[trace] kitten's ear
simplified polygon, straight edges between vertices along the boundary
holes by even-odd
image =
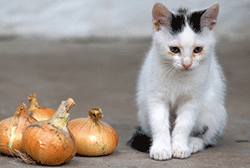
[[[207,27],[210,29],[208,30],[213,30],[213,29],[215,26],[217,22],[217,18],[219,10],[219,6],[217,3],[215,4],[206,10],[206,12],[202,15],[201,20],[201,28]]]
[[[170,20],[172,13],[163,5],[159,3],[156,3],[153,8],[153,9],[152,13],[153,17],[154,30],[157,31],[161,30],[161,26],[163,26],[167,28],[168,28],[170,21]]]

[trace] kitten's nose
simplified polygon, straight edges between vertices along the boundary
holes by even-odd
[[[185,63],[182,64],[185,69],[189,69],[191,65],[192,64],[183,64]]]

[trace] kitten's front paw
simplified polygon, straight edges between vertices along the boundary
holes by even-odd
[[[185,145],[179,145],[175,144],[173,145],[172,143],[172,156],[176,158],[186,158],[190,157],[191,153],[191,151],[189,147]]]
[[[171,147],[169,147],[166,145],[162,143],[158,143],[158,144],[152,146],[150,150],[150,156],[152,159],[159,160],[167,160],[171,158],[172,156]]]

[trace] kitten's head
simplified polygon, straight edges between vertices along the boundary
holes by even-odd
[[[216,24],[219,8],[220,5],[216,4],[205,10],[200,11],[190,12],[186,9],[180,9],[174,13],[168,10],[166,7],[159,3],[154,5],[153,12],[152,11],[153,17],[154,30],[155,32],[153,38],[159,52],[164,58],[164,59],[172,62],[174,67],[181,70],[185,70],[192,69],[199,66],[203,60],[207,57],[211,51],[213,51],[215,42],[213,34],[213,30]]]

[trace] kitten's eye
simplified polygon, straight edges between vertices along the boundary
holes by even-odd
[[[176,53],[180,53],[180,49],[177,47],[170,47],[170,51],[173,53],[178,54]]]
[[[203,51],[203,47],[201,46],[197,47],[192,51],[195,53],[199,53]]]

